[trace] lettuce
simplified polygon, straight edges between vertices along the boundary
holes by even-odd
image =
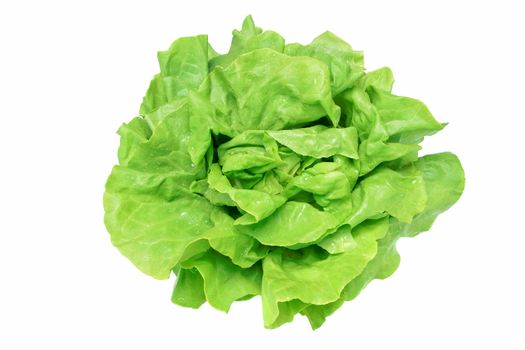
[[[205,302],[226,313],[233,302],[261,295],[265,328],[274,328],[292,320],[296,314],[306,315],[314,329],[345,302],[354,299],[371,280],[389,277],[400,263],[395,241],[429,230],[436,217],[459,199],[464,187],[464,174],[458,158],[449,152],[419,157],[420,144],[424,138],[441,130],[446,125],[436,121],[426,106],[416,99],[392,95],[393,75],[387,67],[366,73],[362,54],[328,31],[308,45],[286,44],[280,34],[255,27],[251,18],[247,16],[240,31],[234,31],[231,49],[222,56],[211,48],[205,35],[177,39],[168,50],[157,54],[161,70],[152,80],[140,107],[140,115],[120,127],[119,164],[114,167],[107,181],[104,197],[105,223],[114,245],[141,271],[157,279],[167,279],[173,273],[177,278],[171,301],[179,305],[197,308]]]

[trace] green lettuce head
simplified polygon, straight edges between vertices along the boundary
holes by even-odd
[[[251,17],[247,17],[240,31],[234,30],[230,52],[220,55],[211,48],[205,35],[177,39],[167,51],[157,53],[161,71],[152,80],[140,107],[140,115],[120,127],[119,164],[114,167],[107,181],[104,198],[105,222],[113,244],[141,271],[157,279],[167,279],[173,272],[177,277],[171,301],[182,306],[197,308],[205,302],[226,313],[233,302],[261,295],[265,328],[274,328],[291,321],[297,313],[307,316],[314,330],[345,301],[353,300],[371,280],[386,278],[396,270],[400,260],[395,245],[399,237],[411,237],[429,229],[437,216],[455,203],[463,192],[464,174],[458,158],[449,152],[418,157],[422,139],[443,129],[423,103],[415,99],[392,95],[393,74],[387,67],[366,73],[363,64],[363,54],[330,32],[324,33],[307,45],[286,44],[280,34],[255,27]]]

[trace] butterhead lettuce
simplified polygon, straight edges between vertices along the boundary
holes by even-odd
[[[444,128],[421,101],[392,94],[393,74],[387,67],[367,72],[363,65],[363,54],[328,31],[307,45],[287,44],[279,34],[257,28],[248,16],[239,31],[234,31],[230,51],[225,54],[215,53],[205,35],[177,39],[166,51],[157,53],[161,71],[152,79],[137,116],[119,128],[118,162],[108,178],[104,195],[105,223],[114,245],[141,271],[157,279],[168,279],[173,272],[177,277],[171,301],[179,305],[196,308],[205,303],[227,312],[233,302],[261,295],[265,328],[274,328],[292,320],[296,314],[306,315],[314,329],[345,302],[354,299],[371,280],[389,277],[400,264],[395,242],[402,237],[412,237],[430,228],[436,217],[459,199],[464,187],[464,174],[458,158],[449,152],[418,157],[422,140]]]

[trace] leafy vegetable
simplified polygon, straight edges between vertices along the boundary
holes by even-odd
[[[120,128],[119,164],[114,167],[107,181],[104,198],[105,222],[113,244],[143,272],[155,278],[166,279],[173,273],[178,276],[171,301],[182,306],[197,308],[206,301],[214,307],[227,312],[233,302],[262,295],[264,326],[274,328],[291,321],[297,313],[307,316],[314,330],[345,302],[354,299],[370,281],[390,276],[400,263],[395,241],[429,230],[436,217],[459,199],[464,187],[464,174],[459,160],[451,152],[418,157],[422,139],[443,129],[423,103],[417,100],[392,94],[393,74],[387,67],[366,73],[362,54],[328,31],[308,45],[288,44],[275,32],[260,30],[247,16],[240,31],[235,31],[229,52],[221,56],[212,49],[205,35],[177,39],[166,52],[159,52],[160,73],[154,76],[143,100],[139,115]]]

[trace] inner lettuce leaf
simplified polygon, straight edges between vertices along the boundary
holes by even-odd
[[[171,302],[185,307],[198,308],[205,303],[227,313],[233,303],[261,295],[264,327],[275,328],[292,321],[297,314],[307,317],[313,329],[320,327],[328,317],[348,301],[355,299],[372,280],[388,278],[401,262],[395,244],[401,237],[412,237],[429,230],[439,214],[450,208],[462,195],[465,178],[459,159],[450,152],[419,157],[423,139],[442,130],[446,124],[438,122],[421,101],[393,94],[394,73],[386,67],[366,72],[363,54],[332,33],[325,32],[307,45],[288,43],[278,33],[257,28],[249,15],[239,30],[234,30],[230,50],[224,54],[216,53],[205,34],[177,39],[167,50],[158,53],[160,71],[152,79],[135,118],[119,127],[120,142],[118,160],[107,180],[104,196],[104,221],[114,246],[142,272],[160,280],[177,276]]]

